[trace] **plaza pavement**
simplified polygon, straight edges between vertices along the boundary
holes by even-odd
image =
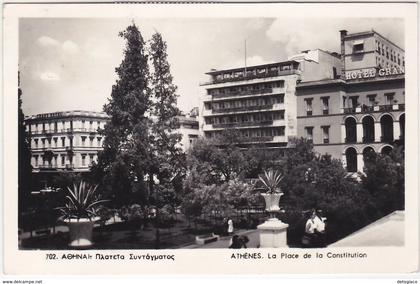
[[[223,236],[217,241],[202,245],[194,244],[181,247],[180,248],[184,249],[188,249],[197,248],[201,249],[228,248],[231,240],[232,236]],[[239,235],[245,235],[249,238],[249,242],[247,243],[247,247],[250,248],[258,248],[259,246],[259,235],[258,230],[238,230],[234,232],[234,234]]]
[[[376,221],[346,237],[328,246],[331,247],[349,247],[378,246],[404,246],[404,233],[405,229],[404,222],[404,211],[394,211],[394,212]]]

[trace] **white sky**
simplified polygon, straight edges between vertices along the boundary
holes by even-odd
[[[178,104],[180,109],[186,112],[199,104],[198,95],[199,83],[208,80],[204,74],[212,68],[217,69],[244,66],[244,41],[247,40],[247,65],[286,60],[290,56],[303,50],[319,48],[326,50],[339,52],[339,30],[346,29],[351,33],[374,29],[404,49],[404,21],[389,18],[351,19],[331,19],[324,20],[307,18],[303,20],[273,18],[197,19],[169,19],[134,19],[144,38],[148,41],[155,30],[161,32],[168,45],[168,56],[174,81],[178,88]],[[112,86],[116,81],[115,68],[120,64],[123,55],[124,41],[118,36],[118,32],[124,30],[132,21],[128,19],[57,19],[28,18],[20,20],[19,32],[19,66],[23,96],[23,110],[26,115],[49,112],[80,109],[100,111],[110,95]]]

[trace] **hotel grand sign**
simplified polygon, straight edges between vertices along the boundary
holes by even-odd
[[[345,73],[346,77],[346,80],[367,79],[370,78],[382,77],[386,77],[398,75],[402,75],[406,72],[405,71],[404,67],[392,67],[388,68],[383,68],[379,69],[375,68],[364,69],[348,71]]]

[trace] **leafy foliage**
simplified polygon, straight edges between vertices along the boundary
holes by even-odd
[[[30,196],[31,186],[32,167],[31,164],[31,154],[30,150],[28,137],[25,129],[24,118],[24,114],[22,110],[22,91],[20,87],[20,77],[18,73],[19,78],[18,97],[18,193],[18,209],[21,214],[26,208],[27,208]]]
[[[67,194],[65,197],[67,202],[64,207],[59,208],[63,215],[64,219],[76,218],[78,219],[83,218],[87,218],[91,219],[97,215],[97,209],[99,205],[108,201],[106,200],[101,200],[96,192],[98,186],[88,186],[85,182],[81,181],[79,185],[74,184],[73,188],[67,187]]]
[[[272,194],[281,192],[280,185],[281,180],[285,177],[278,172],[273,170],[269,170],[264,172],[264,175],[259,176],[260,181],[263,185],[268,193]]]
[[[362,186],[378,201],[377,204],[379,210],[386,211],[400,210],[404,209],[405,174],[404,165],[404,146],[393,148],[389,155],[372,152],[368,152],[365,158],[364,176],[362,178]]]
[[[124,31],[118,35],[126,40],[126,45],[124,53],[125,57],[116,71],[118,78],[112,89],[111,97],[103,109],[110,117],[110,121],[106,124],[102,133],[105,137],[104,142],[104,149],[98,154],[98,163],[93,166],[92,171],[95,177],[107,191],[110,198],[119,206],[131,203],[136,182],[143,179],[149,169],[152,158],[152,148],[148,128],[151,122],[149,114],[152,102],[150,98],[148,57],[145,51],[145,42],[136,25],[132,24]],[[139,190],[146,190],[144,187]]]

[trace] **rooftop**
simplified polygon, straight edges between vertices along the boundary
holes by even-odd
[[[56,112],[39,114],[28,116],[25,117],[25,120],[46,119],[58,118],[69,117],[79,117],[83,116],[84,117],[105,118],[105,119],[110,117],[104,112],[87,111],[83,110],[71,110],[73,111],[68,111]]]
[[[376,31],[372,29],[373,30],[361,32],[349,34],[345,35],[344,39],[355,37],[370,35],[374,35],[375,34],[388,42],[398,48],[404,51],[404,49],[400,47],[393,42],[389,39],[385,37]]]
[[[299,62],[294,60],[290,60],[288,61],[278,62],[274,63],[270,63],[258,65],[240,67],[229,69],[225,69],[219,70],[213,69],[205,74],[211,75],[215,75],[227,72],[243,71],[245,68],[248,69],[262,68],[262,67],[266,68],[288,65],[295,63],[298,64]]]

